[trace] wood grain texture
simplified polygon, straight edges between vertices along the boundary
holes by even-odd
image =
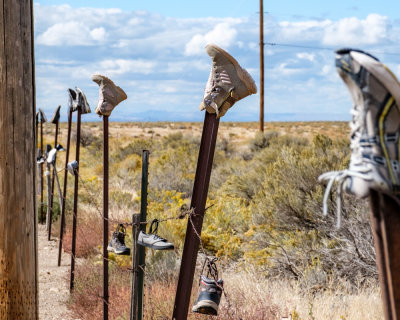
[[[37,273],[35,219],[35,157],[34,153],[35,133],[35,108],[33,43],[32,2],[27,0],[1,0],[0,5],[0,137],[0,319],[37,319]]]

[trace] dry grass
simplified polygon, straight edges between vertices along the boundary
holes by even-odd
[[[188,319],[193,320],[200,319],[241,320],[275,320],[285,316],[292,315],[293,320],[318,320],[322,319],[337,320],[376,320],[384,318],[378,288],[374,286],[361,287],[354,293],[347,292],[343,286],[309,294],[305,293],[296,283],[285,281],[260,280],[254,274],[242,273],[225,273],[223,277],[226,296],[222,296],[218,318],[192,313],[191,307],[197,294],[197,288],[195,283],[192,292],[192,296]],[[101,266],[87,267],[79,266],[77,273],[78,285],[72,297],[70,307],[76,316],[83,320],[99,319],[102,312]],[[171,319],[175,296],[176,284],[171,282],[158,281],[153,283],[147,282],[145,287],[144,320],[161,319]],[[110,277],[110,319],[128,319],[129,314],[130,290],[129,273],[113,268]]]

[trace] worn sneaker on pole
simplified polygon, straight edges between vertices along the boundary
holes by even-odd
[[[81,113],[84,114],[91,113],[91,110],[89,104],[85,95],[81,89],[77,87],[75,87],[75,90],[77,94],[77,98],[79,106],[81,110]]]
[[[105,76],[98,74],[94,74],[91,79],[99,85],[99,100],[98,105],[95,110],[96,113],[101,116],[109,116],[114,108],[121,102],[127,99],[127,96],[123,89],[115,85],[114,82]]]
[[[158,225],[159,221],[155,218],[150,225],[150,230],[148,234],[142,231],[139,232],[138,239],[137,243],[140,245],[151,248],[155,250],[172,250],[174,249],[174,245],[163,238],[157,235]]]
[[[257,92],[257,88],[254,81],[248,72],[240,66],[238,62],[228,53],[214,44],[210,44],[206,46],[206,50],[212,61],[212,65],[208,81],[206,86],[203,100],[200,105],[200,111],[205,109],[210,113],[217,113],[217,118],[222,117],[233,104],[249,95],[253,94]]]
[[[342,190],[361,198],[368,197],[370,188],[399,197],[400,191],[399,143],[400,121],[400,84],[392,72],[376,58],[365,52],[353,49],[342,49],[337,51],[336,64],[338,72],[350,91],[354,105],[351,111],[352,119],[350,123],[351,133],[351,156],[348,170],[329,172],[319,176],[319,181],[328,181],[323,203],[323,212],[327,215],[327,205],[329,194],[334,182],[338,182],[337,201],[338,227],[340,223],[341,199]]]
[[[130,255],[130,248],[126,247],[125,242],[126,229],[125,228],[122,224],[119,224],[116,230],[113,234],[110,242],[107,248],[107,251],[112,252],[119,255]]]
[[[192,308],[192,312],[210,315],[218,315],[218,308],[220,301],[223,289],[223,283],[222,279],[215,280],[207,277],[201,274],[200,279],[199,294],[197,300]]]

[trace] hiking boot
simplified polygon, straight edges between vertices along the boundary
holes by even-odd
[[[147,235],[145,232],[141,231],[139,232],[138,239],[137,243],[143,246],[151,248],[155,250],[172,250],[174,249],[174,245],[163,238],[157,235],[158,225],[159,221],[156,219],[154,219],[151,224],[149,233]]]
[[[240,66],[236,60],[228,53],[214,44],[210,44],[206,46],[206,51],[211,58],[212,62],[212,65],[209,77],[205,90],[203,100],[200,105],[200,111],[205,109],[210,113],[216,113],[218,118],[222,117],[233,104],[249,95],[253,94],[257,92],[257,88],[254,81],[248,72]]]
[[[337,201],[338,218],[340,217],[341,205],[341,194],[342,190],[361,198],[367,197],[372,189],[394,195],[398,197],[400,192],[399,140],[400,120],[400,84],[391,71],[377,59],[369,54],[359,50],[349,49],[341,49],[336,52],[336,66],[339,74],[347,86],[353,99],[354,105],[351,111],[352,119],[350,123],[351,133],[351,156],[348,170],[329,172],[318,177],[320,181],[329,181],[324,197],[323,212],[327,215],[327,205],[328,197],[334,182],[338,182]]]
[[[99,100],[98,105],[95,110],[96,113],[101,116],[109,116],[114,108],[121,102],[127,99],[127,96],[123,89],[115,85],[114,82],[105,76],[97,74],[94,74],[91,79],[99,85]]]
[[[130,248],[126,247],[125,242],[126,229],[125,228],[122,224],[119,224],[116,230],[113,234],[110,242],[107,248],[107,251],[112,252],[119,255],[130,255]]]
[[[199,295],[192,309],[192,313],[193,312],[210,315],[218,315],[218,308],[220,301],[223,289],[223,280],[219,279],[216,281],[205,276],[201,274],[200,279]]]

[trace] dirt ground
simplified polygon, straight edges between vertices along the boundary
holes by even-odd
[[[58,248],[56,240],[47,241],[47,233],[44,225],[38,225],[38,256],[39,278],[39,319],[44,320],[79,320],[72,317],[69,313],[66,304],[69,297],[68,276],[69,278],[70,255],[63,253],[60,267],[57,266]]]

